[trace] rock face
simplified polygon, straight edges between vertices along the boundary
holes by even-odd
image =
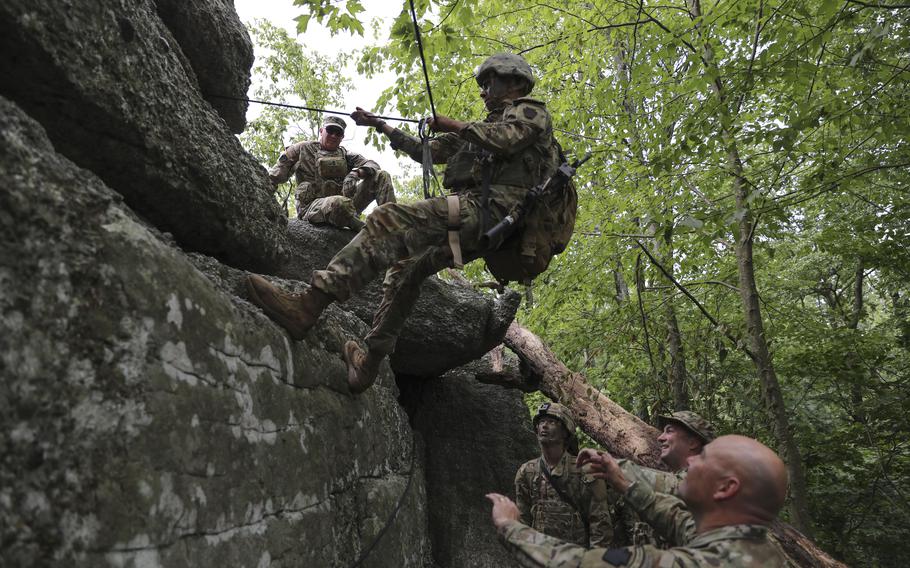
[[[221,291],[218,279],[199,272],[179,250],[137,219],[99,179],[56,154],[39,126],[6,100],[0,100],[0,230],[7,246],[0,252],[2,381],[0,385],[0,512],[4,565],[15,566],[349,566],[371,545],[396,509],[398,514],[367,560],[366,566],[425,566],[429,555],[423,478],[405,413],[396,402],[397,388],[386,366],[377,387],[356,399],[347,394],[339,343],[345,335],[364,333],[364,324],[344,310],[331,310],[312,341],[292,343],[255,308]]]
[[[384,363],[376,386],[356,398],[348,392],[341,346],[350,337],[364,337],[382,291],[378,281],[344,305],[331,305],[304,341],[296,342],[244,299],[244,270],[265,271],[288,288],[302,288],[313,268],[322,267],[352,234],[285,220],[264,171],[230,134],[242,127],[242,107],[207,101],[202,92],[242,93],[249,82],[249,42],[228,0],[86,0],[82,1],[8,0],[0,3],[0,265],[0,557],[2,566],[87,566],[406,567],[502,565],[507,560],[495,540],[483,494],[491,490],[509,492],[516,466],[536,451],[525,410],[516,394],[474,383],[468,369],[437,379],[441,373],[478,357],[501,340],[519,304],[516,293],[494,299],[431,277],[389,364]]]
[[[193,67],[172,33],[160,19],[151,0],[96,0],[72,2],[5,0],[0,6],[0,94],[17,102],[29,115],[41,122],[58,151],[78,165],[96,173],[108,186],[120,193],[131,208],[163,231],[172,233],[182,247],[208,254],[240,267],[267,271],[279,265],[286,250],[286,217],[273,198],[265,169],[244,151],[223,120],[203,98]],[[224,2],[210,0],[212,12]],[[195,12],[205,11],[198,1]],[[209,49],[218,52],[218,44]]]
[[[413,399],[415,428],[422,436],[427,448],[444,448],[446,451],[428,451],[425,464],[430,528],[434,560],[439,568],[476,568],[518,566],[497,540],[490,522],[490,506],[484,495],[491,491],[514,496],[514,477],[519,465],[540,454],[530,422],[529,413],[518,391],[477,383],[469,369],[463,368],[448,373],[439,379],[417,385],[410,395]]]
[[[233,0],[155,0],[158,14],[173,34],[190,62],[198,80],[199,86],[205,99],[212,105],[234,133],[241,133],[246,125],[247,102],[239,100],[245,98],[250,84],[250,72],[254,59],[253,45],[234,8]]]

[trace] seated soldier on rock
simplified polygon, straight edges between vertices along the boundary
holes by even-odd
[[[378,205],[396,202],[390,175],[381,169],[377,163],[340,146],[347,123],[341,118],[330,116],[324,120],[319,132],[319,140],[298,142],[285,148],[278,161],[268,172],[273,186],[286,182],[293,172],[298,185],[295,194],[297,218],[306,220],[314,224],[328,224],[341,228],[347,227],[359,231],[364,226],[358,215],[375,199]]]
[[[614,548],[588,549],[547,536],[521,523],[518,506],[503,495],[492,493],[486,496],[493,504],[492,519],[502,542],[522,566],[530,568],[563,567],[703,567],[784,567],[786,559],[768,537],[768,528],[784,504],[787,490],[787,473],[784,464],[774,452],[756,440],[741,436],[723,436],[704,446],[700,454],[688,458],[688,474],[679,487],[681,500],[668,494],[656,493],[646,484],[628,480],[615,460],[605,452],[586,449],[579,453],[577,464],[608,483],[636,508],[637,512],[674,547],[666,550],[649,545]]]

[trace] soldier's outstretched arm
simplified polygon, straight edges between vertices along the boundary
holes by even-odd
[[[357,106],[355,111],[350,115],[357,125],[372,127],[389,138],[391,145],[394,150],[402,151],[409,155],[414,161],[422,162],[422,144],[420,139],[394,127],[388,124],[374,114]],[[434,164],[444,164],[456,150],[459,140],[457,135],[444,134],[429,141]]]
[[[689,549],[660,550],[652,546],[642,546],[619,548],[598,548],[588,549],[550,537],[523,524],[518,519],[517,505],[503,495],[492,493],[486,496],[493,504],[492,518],[501,542],[523,568],[610,568],[614,567],[641,568],[657,566],[671,566],[675,568],[696,568],[702,565],[696,557],[696,553]]]
[[[508,498],[500,494],[490,493],[485,496],[493,503],[492,518],[501,541],[520,565],[526,568],[537,568],[579,566],[586,549],[577,545],[560,541],[530,528],[519,521],[519,512],[517,506]]]
[[[624,473],[614,458],[607,452],[587,448],[580,451],[577,458],[577,465],[581,467],[586,466],[593,476],[603,479],[625,498],[627,503],[640,515],[643,520],[653,527],[658,534],[675,546],[683,546],[695,536],[695,525],[694,520],[683,502],[673,496],[654,492],[652,488],[646,484],[631,481],[625,477]]]

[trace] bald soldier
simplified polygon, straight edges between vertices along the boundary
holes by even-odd
[[[577,463],[596,477],[604,479],[633,505],[641,516],[669,541],[681,544],[666,551],[650,545],[616,548],[588,549],[549,537],[521,523],[516,505],[506,497],[495,493],[486,495],[493,504],[492,519],[501,540],[522,566],[529,568],[608,567],[750,567],[769,568],[786,566],[786,560],[768,538],[768,528],[784,504],[787,486],[786,468],[780,458],[771,450],[756,440],[741,436],[723,436],[706,445],[699,454],[687,460],[688,474],[679,487],[680,499],[666,494],[656,493],[646,485],[626,478],[618,463],[606,452],[586,449],[579,453]]]
[[[364,226],[358,215],[375,199],[378,205],[396,202],[390,175],[381,169],[377,163],[341,146],[347,122],[340,118],[330,116],[325,118],[320,128],[318,140],[298,142],[287,147],[268,173],[273,186],[286,182],[293,173],[297,184],[295,195],[297,218],[306,220],[314,224],[328,224],[341,228],[347,227],[358,231]]]

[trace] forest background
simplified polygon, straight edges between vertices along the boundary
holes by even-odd
[[[532,96],[547,102],[559,140],[570,156],[594,155],[578,174],[579,215],[572,244],[533,285],[533,300],[520,311],[519,321],[543,338],[566,364],[615,401],[647,421],[672,410],[691,409],[712,420],[721,432],[755,436],[779,451],[791,471],[791,494],[785,517],[833,555],[853,566],[900,566],[910,555],[910,416],[910,193],[910,106],[910,4],[851,0],[582,1],[416,0],[415,4],[436,112],[462,120],[480,120],[484,115],[472,69],[494,52],[522,53],[539,77]],[[251,97],[335,109],[357,77],[342,75],[348,63],[364,78],[391,71],[394,79],[371,110],[415,119],[431,113],[408,1],[391,26],[366,19],[361,1],[295,0],[297,31],[316,26],[372,38],[367,47],[329,57],[313,52],[282,28],[261,20],[249,27],[258,49]],[[269,106],[251,122],[241,141],[264,164],[273,164],[289,131],[314,139],[320,115]],[[421,181],[416,169],[397,176],[395,187],[404,200],[419,198]],[[489,280],[480,260],[466,271],[474,281]],[[366,141],[379,149],[386,143],[370,131]],[[285,202],[291,187],[277,189],[276,198]]]

